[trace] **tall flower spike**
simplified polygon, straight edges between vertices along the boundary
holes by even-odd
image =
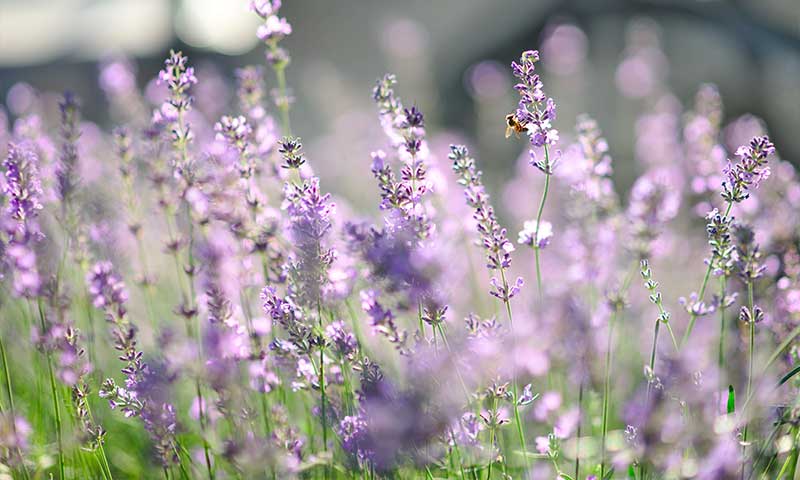
[[[37,266],[37,256],[32,244],[43,237],[36,223],[36,218],[43,207],[40,201],[42,190],[38,170],[38,157],[26,144],[11,144],[9,146],[8,155],[3,163],[5,168],[5,179],[4,192],[7,198],[7,213],[12,221],[7,224],[9,243],[5,249],[6,260],[13,271],[14,294],[30,298],[38,294],[41,286],[41,280]]]
[[[8,198],[8,212],[10,217],[18,223],[19,228],[22,233],[28,230],[28,222],[36,217],[43,206],[40,202],[42,191],[38,169],[38,158],[34,151],[25,146],[11,143],[9,147],[8,154],[4,162],[6,181],[4,187],[4,192]]]
[[[381,208],[389,210],[392,214],[385,219],[391,230],[405,229],[420,241],[427,239],[433,233],[434,225],[430,218],[423,198],[429,190],[427,178],[427,166],[425,162],[428,150],[425,141],[425,125],[423,113],[415,106],[404,108],[402,102],[395,94],[393,87],[396,83],[395,75],[388,74],[379,80],[373,90],[373,99],[378,107],[382,126],[396,152],[397,157],[402,161],[402,167],[399,173],[399,180],[396,179],[384,152],[378,151],[372,154],[372,172],[378,181],[382,199]]]
[[[775,152],[775,148],[767,136],[754,137],[748,145],[743,145],[737,149],[736,154],[740,159],[735,163],[729,160],[723,171],[725,178],[722,184],[722,197],[729,202],[738,203],[748,198],[750,190],[758,188],[761,182],[770,176],[770,171],[767,158]]]
[[[78,152],[77,142],[80,135],[80,105],[78,99],[70,92],[66,92],[59,104],[61,119],[61,132],[62,138],[61,153],[56,173],[59,196],[65,208],[68,204],[78,184],[77,172]]]
[[[179,176],[185,175],[185,170],[189,165],[187,147],[194,137],[189,124],[185,120],[186,114],[191,110],[192,98],[187,91],[198,82],[194,72],[194,68],[187,66],[188,59],[181,53],[173,50],[165,61],[165,66],[158,74],[158,82],[167,86],[169,93],[169,98],[153,116],[161,121],[170,125],[171,129],[173,144],[176,150],[176,156],[174,160],[175,173]]]
[[[520,124],[526,126],[532,147],[539,148],[555,144],[559,138],[558,131],[552,127],[552,123],[556,118],[556,108],[554,100],[546,96],[543,90],[543,84],[538,73],[536,73],[535,65],[539,60],[539,52],[535,50],[529,50],[522,53],[519,62],[512,62],[511,66],[513,74],[520,81],[514,87],[520,95],[518,106],[514,114],[515,120]],[[556,165],[547,156],[543,159],[537,159],[535,153],[531,150],[532,164],[545,173],[551,173]]]
[[[502,275],[511,265],[511,254],[514,250],[514,245],[506,238],[506,229],[501,227],[497,221],[493,208],[489,202],[489,196],[485,191],[481,178],[482,173],[476,168],[475,160],[469,156],[468,149],[464,146],[451,145],[449,157],[453,164],[453,169],[458,177],[458,183],[465,187],[465,196],[467,203],[473,210],[473,218],[476,222],[481,241],[486,253],[487,262],[486,266],[490,271],[501,270]],[[491,294],[502,300],[507,301],[518,293],[523,283],[522,278],[517,278],[514,285],[510,286],[504,282],[500,283],[496,278],[492,278],[491,283],[492,287]]]

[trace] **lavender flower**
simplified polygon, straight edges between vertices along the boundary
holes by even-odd
[[[264,24],[258,27],[257,34],[258,38],[267,43],[276,43],[292,33],[292,28],[285,18],[279,17],[277,14],[281,6],[281,0],[251,0],[251,10],[264,20]]]
[[[360,416],[344,416],[339,425],[338,432],[342,442],[342,448],[356,459],[360,463],[373,459],[375,454],[371,449],[368,441],[368,433],[366,421]]]
[[[291,238],[296,249],[288,265],[291,292],[302,305],[316,307],[322,299],[323,288],[328,280],[327,272],[335,258],[335,251],[323,245],[332,226],[331,217],[335,210],[335,205],[330,200],[330,195],[320,193],[318,178],[313,178],[299,186],[292,183],[286,183],[284,187],[284,206],[289,217]]]
[[[3,164],[5,171],[5,179],[4,192],[8,198],[8,215],[17,222],[18,232],[25,235],[33,225],[29,223],[38,216],[38,211],[44,208],[40,202],[42,191],[38,170],[38,158],[34,151],[26,145],[20,145],[11,143],[8,149],[8,155]]]
[[[393,87],[396,83],[395,75],[387,75],[378,81],[373,90],[373,99],[379,107],[381,123],[394,148],[398,157],[403,162],[398,181],[382,150],[372,153],[372,172],[378,181],[381,192],[381,208],[392,212],[386,221],[391,230],[405,230],[412,233],[419,241],[423,241],[432,235],[434,227],[423,198],[429,191],[426,160],[428,155],[428,149],[425,139],[424,116],[416,107],[404,108],[402,102],[395,94]]]
[[[627,211],[627,217],[630,223],[631,243],[632,250],[637,253],[640,259],[652,257],[653,243],[658,237],[667,222],[671,221],[678,213],[681,201],[680,190],[678,186],[678,180],[674,171],[655,167],[637,179],[632,188]]]
[[[711,267],[714,274],[718,276],[724,275],[729,277],[734,265],[734,259],[733,257],[735,248],[731,241],[731,232],[734,220],[732,216],[723,215],[715,208],[708,213],[706,218],[708,221],[706,229],[708,237],[708,242],[711,248],[711,258],[707,261]]]
[[[190,111],[193,100],[187,91],[198,82],[193,67],[186,66],[188,59],[180,52],[170,51],[170,57],[166,59],[164,68],[159,72],[158,79],[159,83],[167,86],[169,93],[169,97],[154,115],[170,126],[173,144],[177,153],[173,161],[176,175],[183,176],[187,175],[186,169],[190,166],[190,162],[187,151],[187,147],[194,137],[191,127],[185,120],[186,114]]]
[[[393,313],[389,310],[384,308],[378,301],[378,293],[374,290],[366,290],[360,292],[361,305],[362,309],[369,317],[370,324],[376,332],[384,336],[402,353],[407,353],[405,345],[407,340],[407,332],[399,328],[396,323]]]
[[[551,123],[556,119],[556,106],[552,98],[547,97],[543,90],[543,84],[538,73],[535,72],[535,65],[539,60],[539,52],[535,50],[529,50],[522,53],[519,62],[512,62],[511,66],[513,74],[520,81],[514,87],[521,96],[514,117],[519,124],[526,125],[532,148],[530,152],[531,158],[531,164],[546,174],[552,174],[557,162],[551,161],[547,152],[544,159],[538,159],[533,148],[539,148],[554,145],[558,142],[559,136],[558,131],[553,128]]]
[[[726,178],[722,184],[722,197],[730,203],[738,203],[748,198],[752,189],[757,189],[762,181],[769,177],[770,171],[767,158],[775,152],[775,147],[766,136],[752,138],[749,145],[739,147],[735,154],[740,158],[735,164],[729,160],[723,171]]]
[[[29,423],[21,416],[14,416],[9,412],[4,412],[0,414],[0,458],[6,464],[13,466],[17,466],[24,462],[24,454],[29,450],[29,439],[32,429]]]
[[[79,181],[77,177],[78,148],[77,143],[80,133],[79,127],[80,121],[80,105],[78,99],[71,93],[67,91],[59,105],[61,116],[62,140],[61,155],[57,171],[58,194],[66,209],[70,202]]]
[[[129,322],[125,305],[128,299],[124,284],[116,275],[110,262],[98,262],[87,276],[88,288],[93,297],[93,305],[105,312],[107,319],[113,326],[114,347],[119,353],[119,359],[126,364],[121,370],[125,377],[125,386],[118,386],[113,378],[106,378],[99,391],[100,397],[107,399],[112,409],[119,407],[126,417],[140,416],[154,443],[156,452],[165,467],[178,462],[176,447],[176,419],[174,409],[165,390],[170,381],[160,369],[153,371],[143,360],[143,353],[137,347],[136,328]]]
[[[237,94],[240,109],[250,121],[255,121],[260,120],[265,116],[266,112],[263,105],[264,90],[263,81],[263,68],[256,66],[249,66],[239,69],[237,69],[235,73],[237,81]]]
[[[518,244],[525,245],[541,249],[545,248],[549,244],[553,235],[552,224],[549,222],[543,221],[540,227],[535,220],[525,221],[523,230],[519,232],[518,240]]]
[[[3,163],[5,170],[5,183],[3,189],[8,201],[7,214],[11,221],[6,224],[6,232],[9,237],[5,251],[6,261],[13,271],[13,287],[16,295],[32,298],[38,294],[41,287],[41,281],[37,265],[37,256],[34,250],[34,243],[42,239],[43,235],[39,231],[36,218],[43,207],[40,201],[42,191],[38,171],[38,156],[26,145],[13,144],[9,145],[8,155]]]
[[[278,151],[284,160],[281,168],[292,169],[299,169],[306,161],[302,148],[302,144],[299,138],[291,137],[286,137],[279,142],[279,147]]]
[[[467,203],[473,210],[473,216],[486,253],[487,262],[486,266],[490,271],[500,270],[503,275],[503,281],[499,282],[495,277],[491,279],[492,288],[489,293],[502,300],[507,301],[518,293],[523,283],[522,278],[517,278],[513,286],[509,286],[505,280],[504,272],[511,267],[511,254],[514,250],[513,244],[507,240],[506,229],[500,227],[496,219],[493,208],[489,203],[489,196],[485,191],[481,179],[481,173],[476,167],[474,159],[470,157],[467,148],[462,146],[451,145],[449,158],[453,161],[453,169],[457,176],[459,184],[465,187],[465,196]]]
[[[340,357],[349,359],[353,359],[356,353],[358,346],[355,336],[347,330],[345,323],[341,321],[336,321],[327,325],[325,329],[325,335],[333,347],[334,352]]]
[[[87,275],[87,285],[94,307],[100,309],[118,319],[124,318],[127,312],[125,305],[128,299],[128,294],[124,284],[120,278],[114,273],[112,264],[106,260],[95,264],[91,270]]]

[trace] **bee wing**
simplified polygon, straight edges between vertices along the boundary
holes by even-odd
[[[506,128],[505,133],[505,137],[506,139],[509,138],[514,130],[514,128],[510,125],[509,124]]]

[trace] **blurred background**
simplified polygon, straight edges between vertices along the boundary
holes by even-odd
[[[587,112],[597,119],[610,141],[618,185],[624,193],[637,174],[633,159],[648,152],[637,151],[636,122],[642,112],[672,112],[691,108],[695,92],[704,81],[716,84],[722,93],[726,120],[750,112],[765,119],[783,158],[797,163],[800,151],[800,0],[574,0],[570,1],[476,0],[285,0],[282,13],[292,24],[295,32],[283,42],[293,58],[287,74],[296,100],[292,113],[294,131],[303,137],[312,161],[331,189],[343,192],[360,189],[364,178],[340,167],[347,165],[369,165],[369,152],[383,143],[370,93],[374,81],[385,72],[397,73],[400,93],[407,104],[415,103],[425,112],[429,130],[443,138],[464,137],[474,146],[492,184],[509,179],[525,142],[504,139],[504,116],[514,108],[516,97],[508,65],[523,49],[541,49],[546,92],[557,100],[562,136],[571,134],[577,113]],[[259,19],[247,9],[247,0],[0,0],[0,94],[12,119],[24,111],[32,90],[51,91],[74,90],[83,100],[86,118],[109,130],[114,122],[103,94],[102,64],[125,58],[135,66],[137,85],[145,90],[171,47],[183,50],[198,68],[200,81],[195,91],[200,107],[213,115],[231,113],[234,102],[222,92],[230,91],[235,67],[264,63],[263,50],[254,34]],[[216,93],[204,96],[204,88]]]

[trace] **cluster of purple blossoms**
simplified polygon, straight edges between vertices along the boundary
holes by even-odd
[[[291,356],[298,354],[310,354],[316,346],[320,344],[320,340],[315,335],[312,328],[305,319],[301,310],[290,297],[281,298],[274,287],[268,286],[261,291],[262,307],[274,325],[279,325],[288,333],[288,343],[280,339],[273,341],[271,348],[280,355]]]
[[[325,329],[325,334],[332,347],[333,351],[340,357],[352,360],[357,352],[358,347],[358,343],[354,334],[348,330],[346,324],[342,321],[336,321],[327,325]]]
[[[743,145],[737,149],[736,154],[740,159],[735,163],[728,161],[723,171],[725,179],[722,183],[722,197],[730,203],[738,203],[748,198],[750,189],[757,189],[762,181],[769,177],[770,171],[767,158],[775,152],[775,147],[766,136],[754,137],[748,145]]]
[[[378,300],[378,293],[374,290],[364,290],[360,292],[361,308],[368,316],[369,322],[374,331],[384,336],[402,353],[408,353],[406,345],[408,334],[405,330],[400,329],[395,321],[395,317],[391,310],[384,308]]]
[[[171,132],[173,145],[176,151],[176,155],[173,161],[176,175],[180,177],[186,175],[185,169],[189,167],[190,162],[187,152],[187,147],[194,137],[192,130],[185,117],[191,108],[193,100],[188,92],[191,87],[197,83],[194,67],[187,67],[188,58],[180,52],[170,51],[170,57],[166,59],[164,68],[159,72],[158,79],[159,83],[167,86],[169,93],[169,97],[153,115],[153,123],[157,125],[168,125]]]
[[[374,459],[374,451],[371,450],[368,434],[368,428],[365,420],[361,415],[344,416],[339,424],[338,433],[341,439],[343,449],[354,457],[358,463],[362,463]]]
[[[718,137],[721,129],[722,117],[722,104],[719,92],[715,86],[707,84],[700,87],[695,98],[695,105],[693,111],[689,113],[684,128],[683,137],[686,148],[686,168],[690,174],[689,191],[698,202],[695,206],[695,210],[698,215],[704,215],[709,209],[722,181],[722,173],[719,168],[725,163],[725,150],[719,143]]]
[[[263,67],[258,66],[249,66],[239,69],[235,72],[237,83],[237,95],[240,110],[251,122],[262,120],[266,115],[266,111],[263,104],[264,94]]]
[[[248,140],[252,132],[252,130],[245,117],[240,115],[235,117],[229,116],[224,116],[214,125],[214,129],[217,134],[218,139],[225,142],[243,156],[247,154],[249,145]],[[252,176],[252,166],[249,166],[247,173]]]
[[[287,169],[298,169],[306,163],[306,159],[303,150],[303,146],[299,138],[291,137],[284,137],[278,144],[279,146],[278,151],[285,162],[280,167]]]
[[[59,104],[61,119],[61,130],[62,142],[59,161],[56,172],[57,186],[57,192],[66,209],[69,204],[72,196],[78,185],[78,147],[77,142],[80,135],[80,105],[78,100],[72,93],[66,92]]]
[[[29,448],[29,438],[32,432],[31,426],[23,417],[15,416],[10,412],[2,412],[0,415],[0,459],[6,465],[13,467],[19,466],[24,461],[24,454],[26,454]]]
[[[319,187],[319,179],[315,177],[299,185],[287,182],[284,186],[284,206],[289,218],[289,233],[295,249],[289,263],[288,268],[292,295],[303,305],[315,307],[322,299],[322,295],[328,280],[328,270],[337,256],[334,250],[325,246],[326,237],[332,228],[331,217],[335,210],[335,205],[330,200],[330,194],[322,194]]]
[[[249,141],[256,155],[265,159],[274,149],[279,137],[273,116],[268,115],[264,103],[265,94],[264,89],[263,68],[258,66],[248,66],[236,70],[237,94],[240,112],[244,115],[252,130],[250,136]]]
[[[609,154],[609,146],[596,121],[592,118],[585,114],[579,116],[576,125],[578,143],[584,163],[578,179],[572,186],[573,191],[581,195],[583,201],[578,206],[597,210],[589,214],[601,215],[612,213],[618,208],[619,199],[615,191],[611,177],[613,172],[611,156]]]
[[[465,146],[451,145],[449,157],[453,164],[453,169],[458,178],[458,183],[465,187],[465,196],[467,203],[473,210],[473,217],[486,253],[487,267],[490,271],[501,270],[502,283],[493,277],[491,281],[492,289],[490,293],[494,296],[506,302],[519,292],[523,284],[523,279],[519,276],[513,284],[509,285],[505,279],[505,271],[511,267],[511,254],[514,250],[513,244],[507,239],[506,229],[501,227],[497,221],[493,208],[489,202],[489,196],[486,192],[481,179],[482,174],[477,168],[474,160]],[[537,240],[542,240],[541,236],[537,235]]]
[[[668,222],[674,219],[679,212],[681,201],[681,193],[675,173],[668,169],[655,167],[637,179],[631,190],[628,208],[626,214],[630,224],[630,248],[641,258],[648,258],[652,256],[653,244]]]
[[[33,225],[33,221],[43,207],[40,201],[42,190],[38,169],[38,158],[35,152],[26,145],[10,144],[7,156],[3,165],[5,169],[5,179],[4,192],[8,199],[8,214],[16,223],[17,231],[24,236]]]
[[[429,191],[426,161],[428,154],[428,148],[425,139],[424,117],[421,111],[414,106],[404,109],[402,102],[395,94],[393,86],[397,83],[394,75],[386,75],[378,81],[373,90],[373,98],[379,109],[381,123],[402,165],[398,181],[384,151],[379,150],[372,153],[372,173],[378,181],[381,192],[381,208],[390,211],[391,215],[385,221],[390,231],[405,230],[412,232],[419,241],[423,241],[432,235],[434,227],[423,199]]]
[[[525,221],[523,225],[523,230],[520,231],[518,237],[518,244],[522,245],[526,245],[533,248],[542,249],[549,245],[553,235],[552,223],[543,220],[540,226],[535,219],[530,221]]]
[[[114,348],[119,352],[119,358],[125,365],[121,371],[125,376],[125,387],[116,384],[114,378],[108,378],[103,382],[99,391],[100,397],[107,399],[112,409],[119,408],[126,417],[139,416],[150,433],[162,463],[167,466],[178,462],[175,448],[176,420],[174,409],[164,390],[164,374],[152,370],[143,360],[143,352],[137,348],[136,328],[128,319],[125,305],[128,299],[124,284],[114,272],[111,262],[97,262],[87,276],[88,289],[93,298],[93,305],[105,313],[108,321],[113,325]]]
[[[128,294],[124,283],[116,274],[111,263],[107,261],[103,261],[95,264],[91,270],[87,275],[87,284],[89,293],[92,297],[92,302],[94,307],[101,310],[117,319],[121,319],[125,317],[127,312],[126,307],[126,303],[128,300]]]
[[[735,248],[731,240],[731,235],[734,222],[734,218],[728,215],[724,215],[715,208],[708,213],[706,217],[707,221],[706,231],[708,236],[708,242],[711,248],[711,258],[707,260],[712,269],[715,276],[729,276],[733,270],[734,264],[734,254]]]
[[[543,84],[536,70],[535,65],[539,60],[539,51],[529,50],[522,53],[519,63],[513,61],[511,65],[513,74],[520,81],[514,87],[520,95],[518,106],[513,115],[516,122],[526,127],[532,147],[540,148],[555,145],[559,139],[558,131],[552,127],[552,123],[556,118],[556,105],[552,98],[546,96],[543,90]],[[534,149],[530,150],[531,158],[531,164],[535,166],[545,174],[551,174],[556,166],[556,162],[551,161],[547,152],[544,159],[538,159]]]
[[[278,16],[279,10],[282,4],[281,0],[251,0],[251,10],[264,20],[264,24],[260,25],[257,30],[257,34],[258,38],[266,43],[276,43],[292,33],[292,28],[286,19]]]
[[[13,270],[14,291],[17,295],[30,298],[37,295],[41,286],[41,281],[37,265],[37,257],[33,245],[42,238],[36,220],[38,213],[43,207],[40,200],[43,194],[38,171],[38,156],[27,144],[12,144],[9,147],[7,156],[3,163],[5,170],[5,182],[3,190],[7,198],[7,214],[9,221],[4,222],[8,240],[5,250],[6,261]]]

